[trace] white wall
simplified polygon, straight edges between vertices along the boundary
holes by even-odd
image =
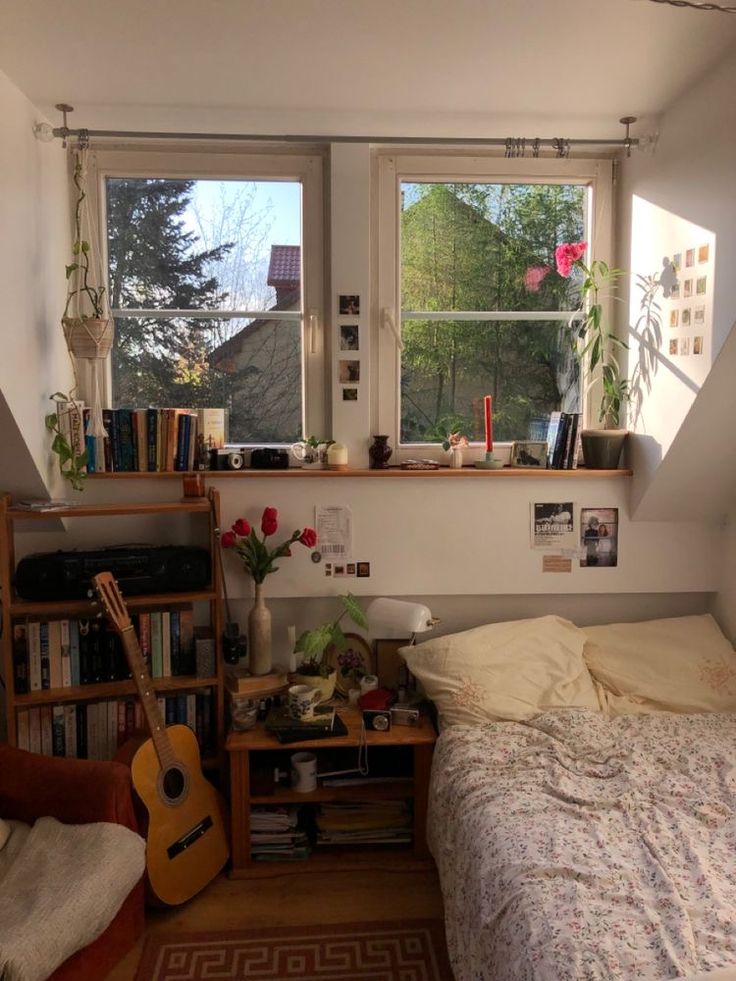
[[[720,585],[711,607],[711,611],[733,643],[736,645],[736,510],[733,510],[728,518],[724,523],[721,530],[723,557],[723,565],[720,578]]]
[[[53,408],[48,396],[58,390],[69,391],[71,373],[60,322],[65,296],[64,268],[70,243],[68,216],[66,158],[59,141],[43,143],[36,140],[31,128],[41,117],[18,89],[0,71],[0,117],[3,123],[0,144],[0,294],[3,298],[3,313],[1,326],[0,391],[22,438],[16,440],[13,428],[3,426],[3,451],[0,455],[0,489],[16,489],[27,494],[40,493],[52,469],[44,417]],[[19,487],[16,477],[19,469],[24,472],[24,488]]]

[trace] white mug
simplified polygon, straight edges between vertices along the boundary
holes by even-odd
[[[360,693],[364,694],[369,691],[374,690],[378,688],[378,676],[369,674],[363,676],[360,680]]]
[[[325,468],[327,461],[327,449],[325,444],[321,443],[317,446],[313,446],[305,441],[293,443],[291,447],[291,452],[296,460],[301,463],[303,468]]]
[[[317,787],[317,762],[315,753],[305,752],[299,752],[291,755],[291,789],[297,792],[304,793],[313,792]]]
[[[316,704],[321,700],[321,693],[319,689],[313,688],[307,685],[292,685],[288,690],[288,704],[289,714],[296,720],[308,720],[314,718],[314,711]]]

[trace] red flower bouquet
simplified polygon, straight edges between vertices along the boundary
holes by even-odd
[[[233,524],[230,530],[222,534],[221,539],[222,548],[235,550],[239,555],[246,569],[256,583],[263,583],[267,574],[277,571],[276,560],[291,555],[291,545],[298,541],[308,548],[313,548],[317,542],[316,532],[310,527],[295,531],[279,545],[269,548],[265,540],[278,531],[278,512],[276,508],[265,507],[261,521],[261,538],[245,518],[240,518]]]

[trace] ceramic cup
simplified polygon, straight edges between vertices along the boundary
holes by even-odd
[[[360,694],[364,694],[369,691],[374,690],[378,688],[378,676],[369,674],[363,676],[360,680]]]
[[[288,704],[289,714],[296,720],[307,720],[313,718],[315,706],[319,701],[321,697],[321,693],[319,689],[313,688],[307,685],[292,685],[288,690]]]
[[[291,452],[295,459],[300,462],[303,468],[324,469],[327,465],[327,444],[323,443],[313,446],[306,442],[301,441],[291,445]]]
[[[291,755],[291,789],[297,792],[304,793],[313,792],[317,787],[317,765],[316,754],[309,752],[299,752]]]

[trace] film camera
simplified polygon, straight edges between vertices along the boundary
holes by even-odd
[[[210,451],[210,469],[214,471],[224,471],[226,470],[235,471],[243,469],[244,465],[244,456],[242,452],[237,450],[232,450],[215,448]]]
[[[252,469],[288,469],[289,465],[289,457],[287,451],[276,448],[267,447],[265,448],[254,448],[251,452],[251,459],[250,463]]]

